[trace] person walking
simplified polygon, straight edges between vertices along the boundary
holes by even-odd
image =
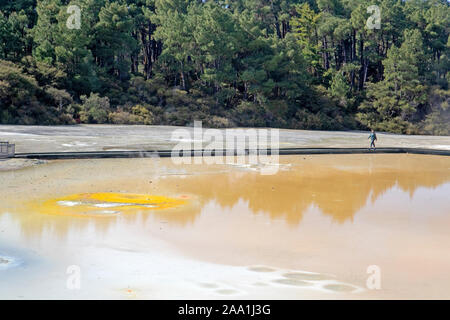
[[[374,152],[376,150],[375,141],[377,141],[377,136],[373,129],[372,129],[368,139],[371,140],[371,143],[369,148],[370,152],[373,148]]]

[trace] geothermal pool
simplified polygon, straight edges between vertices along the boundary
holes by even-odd
[[[424,155],[373,155],[356,155],[282,156],[278,174],[263,176],[252,166],[222,165],[175,165],[168,159],[114,159],[53,161],[28,168],[0,172],[0,299],[73,299],[86,298],[137,299],[337,299],[450,298],[450,158]],[[369,288],[366,284],[370,265],[379,269],[380,289]],[[67,284],[76,268],[80,287],[74,288]]]

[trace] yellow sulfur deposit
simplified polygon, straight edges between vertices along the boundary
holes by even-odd
[[[38,211],[43,214],[80,216],[106,216],[117,215],[123,213],[133,213],[142,212],[150,210],[160,210],[178,207],[186,202],[185,200],[170,198],[163,196],[159,196],[136,194],[106,193],[87,193],[85,194],[76,194],[56,199],[49,200],[34,206]]]

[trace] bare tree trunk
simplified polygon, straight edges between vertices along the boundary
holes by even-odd
[[[329,68],[329,59],[328,46],[326,36],[325,36],[322,41],[323,46],[324,50],[324,55],[323,53],[324,61],[324,66],[327,71]]]
[[[179,63],[181,64],[181,70],[180,75],[181,83],[183,90],[187,91],[186,90],[186,83],[184,70],[184,66],[183,62]]]
[[[156,28],[153,24],[149,21],[145,27],[140,30],[141,40],[143,48],[143,58],[144,72],[144,76],[146,80],[150,79],[152,75],[153,66],[162,51],[162,45],[160,41],[153,40],[153,34]]]
[[[364,76],[366,68],[365,68],[364,49],[364,41],[361,35],[360,44],[360,63],[361,65],[359,75],[360,76],[359,83],[359,89],[361,92],[364,86],[365,76]]]

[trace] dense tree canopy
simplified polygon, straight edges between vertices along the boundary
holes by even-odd
[[[105,123],[190,125],[194,120],[203,120],[206,126],[220,127],[237,126],[271,126],[304,129],[373,129],[403,133],[450,134],[450,92],[448,87],[450,60],[450,6],[446,0],[152,0],[8,0],[0,3],[0,123],[40,124]],[[81,9],[80,28],[68,28],[67,21],[72,13],[66,9],[74,4]],[[375,4],[380,10],[380,28],[368,28],[373,12],[366,9]]]

